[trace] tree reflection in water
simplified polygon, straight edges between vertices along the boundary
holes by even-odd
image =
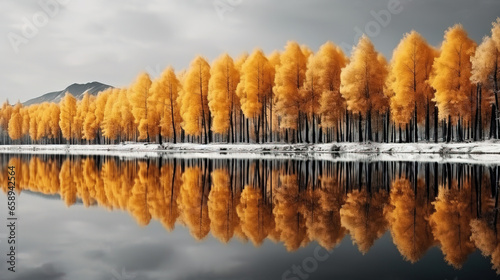
[[[146,226],[153,220],[159,221],[169,232],[177,225],[186,226],[195,239],[202,240],[210,233],[224,244],[236,237],[244,242],[248,240],[259,247],[266,238],[283,244],[289,252],[313,242],[331,251],[347,234],[363,254],[389,229],[395,245],[405,260],[415,263],[433,246],[438,246],[449,264],[459,269],[473,251],[478,249],[491,260],[494,269],[500,274],[500,226],[498,222],[498,207],[499,167],[456,163],[378,162],[353,162],[309,160],[187,159],[166,158],[144,159],[121,159],[114,157],[88,156],[22,155],[1,155],[0,165],[5,172],[0,172],[0,182],[7,182],[7,166],[16,165],[17,190],[21,192],[25,190],[50,195],[58,195],[68,207],[76,203],[84,206],[128,211],[140,226]],[[2,190],[7,192],[7,185],[1,184]]]

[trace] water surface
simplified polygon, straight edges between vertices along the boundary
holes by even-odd
[[[129,159],[95,156],[4,155],[0,157],[2,195],[0,207],[6,208],[7,166],[15,166],[18,191],[18,272],[6,273],[5,253],[1,255],[0,270],[9,279],[366,279],[495,279],[500,265],[500,244],[498,218],[498,166],[457,163],[389,162],[353,162],[308,160],[178,159],[173,158]],[[1,242],[0,251],[5,252],[6,244]],[[1,219],[5,221],[5,211],[0,211]]]

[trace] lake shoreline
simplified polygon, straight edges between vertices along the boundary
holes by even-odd
[[[210,153],[336,153],[340,154],[347,153],[376,154],[440,154],[444,155],[449,154],[500,154],[500,141],[496,140],[490,140],[486,141],[465,143],[429,143],[425,142],[413,143],[382,143],[368,142],[358,143],[354,142],[350,143],[344,142],[339,143],[315,144],[302,144],[266,143],[262,144],[250,143],[213,143],[207,144],[185,143],[179,143],[175,144],[171,143],[158,144],[150,143],[125,143],[105,145],[82,144],[80,145],[55,144],[11,145],[0,145],[0,152],[15,151],[34,151],[38,152],[45,151],[110,151],[137,152],[164,152],[168,153],[177,152],[188,153],[193,152],[197,153],[201,152]]]
[[[177,144],[168,143],[162,144],[128,143],[112,145],[0,145],[0,153],[7,154],[73,155],[78,156],[114,156],[124,158],[165,158],[194,159],[283,159],[306,160],[345,161],[403,161],[480,164],[500,164],[500,141],[483,141],[471,143],[370,143],[339,143],[317,144],[228,144],[224,143],[202,144],[183,143]]]

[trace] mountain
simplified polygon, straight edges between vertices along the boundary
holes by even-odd
[[[83,84],[78,84],[76,83],[69,86],[65,89],[61,91],[51,92],[35,98],[29,100],[23,103],[24,106],[46,102],[50,102],[57,103],[64,97],[67,92],[71,93],[76,99],[81,100],[85,92],[88,92],[89,94],[96,95],[100,92],[109,88],[113,88],[112,86],[100,83],[94,81],[94,82]]]

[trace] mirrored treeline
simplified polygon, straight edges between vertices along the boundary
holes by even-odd
[[[291,252],[314,241],[330,251],[348,234],[361,253],[366,253],[383,234],[390,231],[393,241],[404,259],[414,263],[424,256],[428,249],[435,246],[439,247],[448,263],[458,268],[466,261],[468,255],[477,249],[490,258],[495,270],[500,270],[500,241],[498,219],[499,166],[458,163],[390,162],[338,162],[316,160],[224,159],[182,159],[174,158],[124,159],[102,156],[20,155],[2,154],[0,158],[0,167],[5,171],[10,164],[16,166],[18,190],[59,196],[68,207],[78,203],[85,206],[127,211],[143,227],[156,220],[170,232],[177,225],[186,226],[194,238],[202,241],[209,233],[225,244],[235,238],[260,246],[266,239],[282,243]],[[0,172],[1,189],[6,192],[7,172]]]

